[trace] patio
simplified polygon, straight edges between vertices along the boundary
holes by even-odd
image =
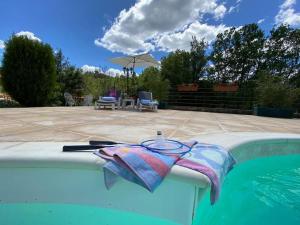
[[[164,135],[170,138],[177,138],[183,140],[212,134],[216,134],[232,132],[265,132],[296,133],[300,134],[300,119],[278,119],[245,115],[199,112],[189,111],[161,110],[157,113],[149,112],[144,112],[100,110],[94,110],[93,107],[47,107],[43,108],[8,108],[0,109],[0,142],[9,141],[72,141],[105,140],[124,141],[136,143],[154,136],[157,130],[163,131]]]

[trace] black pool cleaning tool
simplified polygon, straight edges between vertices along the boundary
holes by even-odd
[[[97,141],[91,140],[90,142],[89,140],[89,145],[79,145],[63,146],[63,152],[87,152],[102,148],[106,147],[110,147],[123,143],[120,143],[112,141]]]

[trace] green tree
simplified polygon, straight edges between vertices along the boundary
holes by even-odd
[[[300,29],[294,29],[286,25],[281,25],[281,26],[273,28],[270,33],[270,36],[265,45],[265,58],[264,69],[270,71],[271,74],[275,76],[281,76],[285,79],[293,78],[293,80],[299,80],[294,76],[299,76],[300,70]]]
[[[3,87],[8,94],[22,105],[27,106],[44,106],[50,103],[54,90],[56,79],[56,72],[55,61],[52,49],[50,45],[31,40],[26,37],[20,36],[21,37],[12,36],[6,43],[6,47],[4,52],[2,66],[2,76],[1,76]]]
[[[61,49],[55,53],[56,70],[57,76],[57,94],[56,98],[61,102],[65,101],[64,100],[63,93],[68,92],[74,95],[82,95],[84,87],[83,75],[80,69],[75,68],[63,54]]]
[[[81,69],[78,69],[73,66],[69,66],[68,68],[64,69],[63,73],[61,75],[60,81],[63,92],[68,92],[74,95],[78,95],[79,96],[83,94],[84,84],[83,79],[83,75],[80,70]]]
[[[191,48],[190,56],[191,58],[191,65],[193,77],[193,82],[195,82],[199,80],[199,78],[204,76],[205,71],[205,67],[207,63],[207,58],[205,54],[207,43],[203,40],[199,41],[195,38],[197,37],[192,37]]]
[[[241,83],[251,78],[256,74],[259,69],[263,54],[263,51],[262,51],[265,40],[263,31],[259,28],[257,24],[249,24],[239,28],[232,28],[218,35],[214,44],[213,45],[213,50],[211,54],[210,58],[214,66],[212,72],[216,75],[217,79],[223,82],[233,81],[237,81]]]
[[[63,54],[61,49],[59,49],[59,50],[55,52],[55,56],[56,70],[58,77],[67,69],[71,66],[69,61]]]
[[[194,77],[191,65],[191,55],[189,52],[181,50],[175,50],[177,51],[171,53],[166,57],[162,58],[161,65],[161,73],[163,77],[164,78],[170,81],[171,84],[174,85],[185,83],[190,83],[194,81]]]
[[[147,68],[146,68],[138,78],[139,88],[141,90],[147,91],[151,91],[153,93],[153,97],[158,100],[163,101],[167,99],[169,91],[169,81],[165,79],[162,77],[160,72],[157,68],[151,67]]]

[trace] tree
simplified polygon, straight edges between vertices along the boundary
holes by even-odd
[[[153,93],[153,97],[158,100],[162,101],[166,100],[168,95],[169,89],[169,81],[165,79],[162,77],[160,72],[157,68],[151,67],[147,68],[146,68],[138,78],[139,88],[141,90],[150,91]]]
[[[162,58],[161,67],[161,73],[164,78],[169,80],[172,85],[187,83],[191,83],[198,82],[200,77],[203,77],[205,73],[205,67],[207,63],[207,58],[205,54],[207,44],[204,40],[198,41],[196,37],[193,36],[192,39],[190,52],[182,50],[177,50],[171,53],[166,57]]]
[[[68,68],[64,69],[64,70],[61,75],[61,79],[60,82],[62,89],[63,93],[66,92],[68,92],[72,94],[80,96],[82,94],[84,86],[83,77],[83,76],[80,70],[75,68],[74,66],[69,66]]]
[[[233,46],[231,42],[231,38],[235,32],[235,28],[232,28],[227,30],[223,33],[219,33],[216,38],[215,42],[213,44],[213,49],[211,53],[209,58],[212,63],[212,67],[210,69],[211,75],[213,75],[217,81],[224,83],[231,80],[233,76],[229,70],[231,64],[231,56],[233,52]]]
[[[196,37],[192,37],[191,48],[190,56],[193,78],[193,82],[195,82],[199,80],[199,78],[204,76],[205,71],[205,67],[207,63],[207,58],[205,54],[207,44],[203,39],[200,41],[197,40]]]
[[[59,77],[60,77],[60,74],[61,76],[63,72],[71,66],[69,61],[63,54],[61,49],[59,49],[56,53],[55,51],[55,55],[56,71],[58,76]],[[59,79],[58,77],[58,80],[59,80]]]
[[[57,97],[61,101],[63,101],[63,93],[68,92],[75,95],[81,95],[83,91],[84,86],[83,75],[81,71],[70,64],[69,60],[64,56],[61,49],[55,53],[55,56],[56,68],[58,87],[59,91]]]
[[[169,80],[172,85],[175,85],[185,83],[190,83],[194,81],[194,76],[192,71],[191,62],[191,56],[189,52],[181,50],[175,50],[177,51],[171,53],[166,57],[162,58],[161,65],[161,73],[164,79],[165,79]]]
[[[269,71],[272,75],[277,76],[281,76],[285,79],[292,78],[298,80],[295,76],[299,76],[300,70],[300,29],[293,29],[287,25],[281,25],[281,26],[273,28],[270,33],[271,33],[269,38],[266,42],[265,47],[264,69]]]
[[[31,40],[26,37],[21,36],[19,37],[13,36],[7,41],[2,64],[3,65],[1,78],[4,89],[8,94],[22,105],[27,106],[44,106],[50,103],[54,90],[56,78],[56,70],[54,57],[51,46],[34,40]]]
[[[214,44],[213,45],[213,50],[210,57],[211,60],[214,65],[213,73],[217,76],[217,79],[223,82],[233,81],[237,81],[241,83],[253,77],[257,72],[259,68],[263,54],[262,50],[265,40],[263,31],[259,28],[257,24],[248,24],[239,29],[237,28],[232,28],[218,35]]]

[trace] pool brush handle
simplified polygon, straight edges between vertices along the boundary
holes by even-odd
[[[98,141],[92,140],[88,142],[90,143],[88,144],[93,145],[101,145],[99,146],[106,145],[110,145],[123,144],[121,143],[120,143],[112,141]]]
[[[79,151],[83,152],[91,150],[95,150],[103,147],[104,146],[94,145],[74,145],[72,146],[63,146],[63,152],[81,152]]]

